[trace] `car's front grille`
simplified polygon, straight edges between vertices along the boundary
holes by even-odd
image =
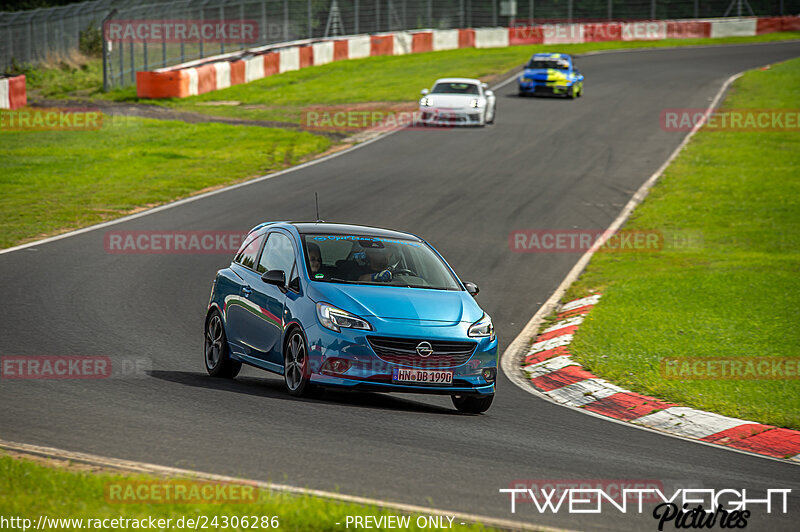
[[[464,342],[382,337],[368,336],[368,340],[370,345],[379,358],[390,363],[412,367],[427,368],[438,368],[459,366],[467,362],[475,350],[477,345],[475,342]],[[417,353],[417,347],[423,342],[429,342],[433,352],[428,356],[424,357]]]

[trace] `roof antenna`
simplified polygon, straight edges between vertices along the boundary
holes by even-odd
[[[317,223],[322,222],[324,221],[320,219],[319,211],[318,196],[317,192],[315,192],[315,196],[316,214],[316,219]]]

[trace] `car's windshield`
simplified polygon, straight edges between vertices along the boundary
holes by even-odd
[[[569,70],[569,64],[564,60],[542,59],[531,59],[525,68],[532,69],[546,69]]]
[[[468,94],[475,95],[479,94],[478,85],[473,83],[453,82],[441,82],[436,84],[431,91],[432,93],[457,94]]]
[[[344,283],[399,286],[446,290],[462,290],[461,286],[444,263],[432,249],[423,242],[409,240],[358,235],[330,234],[304,234],[303,239],[305,258],[310,278],[315,281]]]

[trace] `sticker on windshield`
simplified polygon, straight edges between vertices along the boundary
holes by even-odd
[[[381,242],[401,244],[417,247],[422,246],[417,242],[377,237],[372,237],[349,235],[320,235],[312,237],[315,241],[338,240],[358,241],[360,245],[364,246],[363,242]]]

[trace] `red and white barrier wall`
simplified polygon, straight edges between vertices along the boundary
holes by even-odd
[[[613,41],[629,41],[742,36],[754,36],[759,34],[783,31],[800,31],[800,16],[758,18],[592,23],[545,25],[530,27],[459,29],[407,31],[342,37],[316,41],[300,41],[255,49],[245,54],[238,52],[154,71],[137,72],[137,95],[141,98],[181,98],[200,94],[263,78],[267,76],[334,61],[384,55],[397,55],[463,48],[491,48],[530,44],[558,44]]]
[[[26,79],[24,75],[12,77],[0,77],[0,109],[15,109],[23,107],[27,104],[26,87]]]

